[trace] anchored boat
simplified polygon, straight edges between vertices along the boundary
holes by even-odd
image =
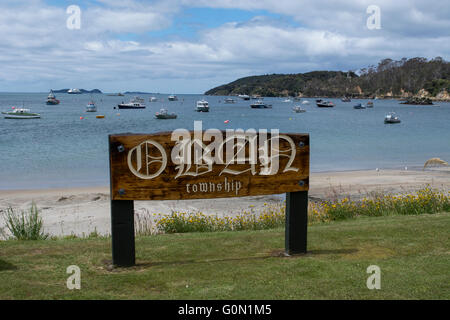
[[[120,109],[142,109],[146,108],[145,104],[144,103],[145,100],[141,98],[137,97],[135,97],[128,103],[122,103],[118,105],[119,110]]]
[[[97,112],[97,108],[94,102],[92,101],[91,101],[87,104],[86,108],[86,112]]]
[[[4,118],[7,119],[34,119],[42,117],[40,115],[40,114],[31,112],[30,109],[18,108],[17,108],[12,111],[8,112],[2,112],[3,115],[4,113]]]
[[[334,107],[335,105],[330,101],[324,101],[322,100],[316,103],[318,107]]]
[[[299,106],[295,106],[292,108],[295,113],[303,113],[307,111]]]
[[[397,115],[393,112],[391,112],[385,116],[384,123],[389,124],[400,123],[401,121]]]
[[[160,111],[155,113],[155,118],[158,119],[173,119],[177,118],[177,115],[174,113],[168,113],[168,110],[164,109],[160,109]]]
[[[207,101],[205,100],[199,100],[201,101],[197,101],[196,107],[195,111],[200,112],[209,112],[209,105]]]
[[[253,108],[261,109],[268,108],[272,108],[272,105],[266,104],[260,100],[256,101],[258,102],[253,103],[250,105],[252,109]]]
[[[46,104],[49,105],[58,105],[60,102],[55,96],[52,90],[51,90],[47,98]]]

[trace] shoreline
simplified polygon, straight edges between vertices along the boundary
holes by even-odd
[[[49,189],[8,190],[0,190],[0,214],[9,207],[19,210],[28,210],[33,202],[37,205],[43,219],[45,232],[58,236],[75,234],[81,236],[96,231],[101,234],[110,234],[110,207],[109,186],[82,187]],[[341,171],[335,172],[313,172],[310,176],[310,184],[309,197],[313,200],[324,200],[342,197],[361,198],[371,193],[402,193],[413,192],[428,185],[434,188],[444,190],[450,190],[450,167],[439,167],[425,170],[398,170],[394,169]],[[200,212],[213,215],[234,215],[245,211],[262,210],[265,204],[277,204],[284,199],[283,195],[271,195],[244,197],[207,199],[150,201],[135,201],[135,209],[138,214],[169,214],[173,211]],[[4,228],[4,220],[0,217],[0,229]]]

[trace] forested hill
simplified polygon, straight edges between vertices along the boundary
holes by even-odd
[[[245,77],[224,85],[211,89],[204,94],[209,95],[237,95],[242,94],[272,97],[274,96],[337,97],[347,96],[352,97],[385,97],[404,98],[412,96],[431,97],[437,99],[450,99],[450,63],[438,57],[433,59],[420,58],[402,59],[397,61],[390,59],[384,59],[376,66],[360,69],[359,76],[353,72],[331,71],[318,71],[294,74],[277,74]]]

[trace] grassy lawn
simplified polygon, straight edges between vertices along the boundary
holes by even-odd
[[[110,238],[31,241],[0,241],[0,299],[450,299],[450,212],[430,215],[365,218],[309,226],[309,254],[301,256],[284,257],[280,254],[284,247],[284,229],[258,231],[170,234],[136,238],[137,266],[129,269],[111,269]],[[78,265],[81,269],[81,290],[68,290],[66,286],[66,268],[70,265]],[[381,269],[381,290],[369,290],[366,286],[367,275],[366,270],[369,265],[378,265]]]

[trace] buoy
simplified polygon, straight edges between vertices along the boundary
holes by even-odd
[[[229,123],[229,120],[225,120],[224,122],[225,124]]]
[[[105,117],[104,115],[97,115],[96,117],[97,119],[101,119]]]
[[[83,120],[84,118],[85,117],[80,117],[80,120]]]
[[[14,105],[12,108],[13,109],[15,109]]]
[[[118,116],[120,116],[120,113],[115,114]]]
[[[292,120],[291,116],[289,119],[290,120]]]

